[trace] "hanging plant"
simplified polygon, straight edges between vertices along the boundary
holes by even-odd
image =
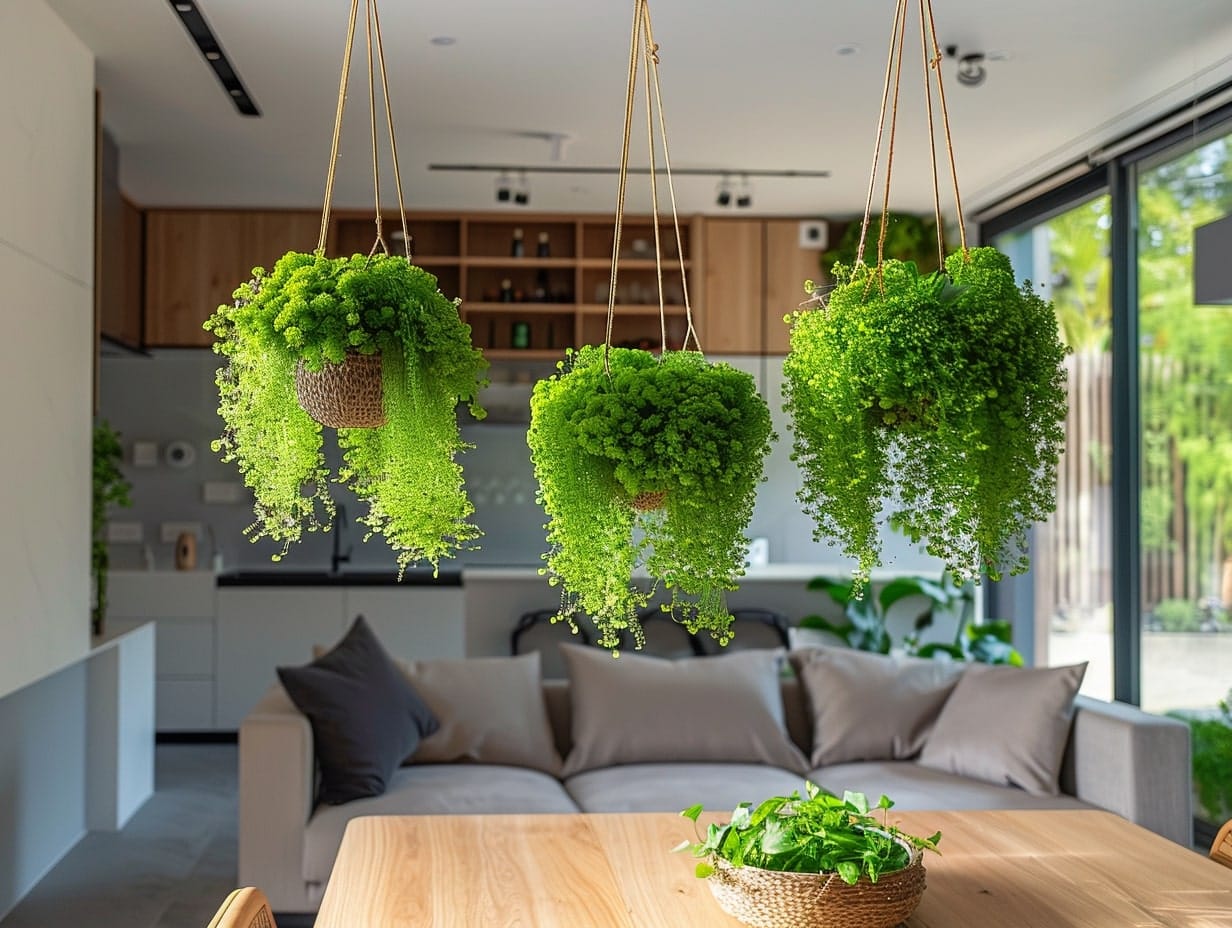
[[[690,308],[683,257],[679,268],[687,324],[682,351],[651,352],[610,347],[628,170],[630,132],[639,59],[646,72],[648,121],[657,108],[678,256],[684,255],[667,150],[658,74],[658,53],[645,0],[635,2],[605,343],[570,353],[554,375],[535,384],[528,440],[539,485],[538,498],[549,516],[545,574],[563,590],[560,617],[576,628],[576,613],[588,614],[600,632],[599,644],[616,652],[627,632],[638,649],[645,643],[637,613],[648,605],[660,583],[672,593],[664,608],[693,633],[705,629],[722,645],[730,640],[732,619],[723,596],[743,573],[748,541],[744,538],[772,434],[769,411],[751,376],[727,365],[707,363],[701,352]],[[648,138],[661,334],[666,344],[654,135]],[[651,576],[650,589],[642,589],[634,580],[641,569]]]
[[[111,506],[128,507],[132,505],[130,483],[121,470],[122,448],[119,434],[107,421],[100,421],[93,427],[92,448],[92,502],[91,565],[94,584],[93,607],[91,613],[91,631],[94,636],[102,635],[107,609],[109,556],[109,547],[106,537],[108,511]]]
[[[235,461],[256,498],[256,521],[248,530],[253,540],[267,537],[283,544],[278,560],[303,533],[329,526],[334,511],[320,425],[300,405],[296,388],[297,368],[312,373],[341,365],[350,355],[378,359],[384,424],[375,428],[338,428],[343,465],[336,477],[370,505],[362,519],[372,533],[381,533],[396,553],[400,571],[417,559],[437,563],[480,535],[468,519],[473,512],[455,456],[464,449],[456,418],[456,404],[468,401],[475,416],[484,414],[475,402],[487,363],[471,345],[469,327],[459,319],[456,303],[442,296],[432,275],[399,256],[337,258],[291,253],[280,259],[268,276],[260,269],[236,291],[235,304],[221,307],[205,325],[216,336],[215,351],[228,359],[217,378],[225,434],[212,445],[228,461]]]
[[[785,360],[783,393],[794,437],[793,456],[803,475],[799,500],[817,522],[817,540],[835,540],[856,562],[856,581],[866,583],[881,554],[879,529],[889,515],[901,531],[947,565],[959,580],[978,580],[983,572],[996,579],[1005,565],[1015,574],[1027,569],[1026,530],[1055,509],[1055,471],[1064,438],[1066,406],[1064,355],[1053,308],[1027,284],[1019,287],[1008,258],[991,248],[967,249],[943,90],[934,64],[940,60],[929,0],[922,1],[924,58],[930,134],[933,126],[930,71],[936,71],[962,245],[935,274],[920,274],[915,263],[885,258],[888,206],[883,206],[875,266],[862,263],[892,73],[895,91],[891,113],[895,114],[908,0],[899,1],[866,209],[854,265],[835,265],[836,287],[815,307],[791,314],[791,351]],[[889,163],[883,204],[889,203]],[[937,190],[936,229],[942,227]]]
[[[642,639],[636,615],[654,595],[632,581],[639,567],[673,592],[669,607],[693,632],[704,628],[725,645],[732,620],[722,596],[743,572],[747,546],[744,531],[750,519],[771,434],[770,413],[751,376],[724,364],[710,364],[697,351],[666,352],[661,357],[636,349],[610,349],[610,374],[605,368],[603,347],[586,346],[561,363],[559,373],[536,384],[531,403],[531,424],[528,434],[542,504],[549,515],[547,563],[552,582],[563,586],[564,614],[587,613],[601,632],[600,645],[614,649],[627,629],[639,645]]]
[[[283,544],[277,561],[304,532],[330,528],[335,512],[323,447],[322,425],[335,427],[343,462],[333,480],[347,485],[369,508],[359,521],[385,539],[395,552],[400,575],[413,561],[426,560],[436,568],[440,558],[452,556],[479,536],[456,457],[464,448],[456,416],[457,403],[466,402],[477,419],[484,416],[476,401],[487,363],[471,343],[470,328],[459,318],[458,303],[441,294],[435,277],[412,263],[375,0],[366,0],[372,115],[374,188],[379,192],[373,44],[380,67],[406,256],[390,256],[384,239],[379,196],[375,205],[376,242],[370,256],[327,258],[324,251],[358,4],[352,4],[319,240],[314,254],[287,253],[267,275],[261,268],[235,291],[235,304],[221,306],[204,327],[215,335],[214,350],[228,360],[217,376],[225,434],[212,445],[225,461],[234,461],[255,496],[256,521],[246,530],[253,541],[266,537]]]

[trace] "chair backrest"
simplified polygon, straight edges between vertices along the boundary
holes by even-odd
[[[225,900],[207,928],[277,928],[268,900],[262,891],[253,887],[245,887],[233,891]]]
[[[1210,851],[1210,858],[1232,869],[1232,819],[1222,826],[1217,834]]]

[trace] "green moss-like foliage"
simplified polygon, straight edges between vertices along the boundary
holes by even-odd
[[[839,283],[822,309],[794,312],[783,392],[794,435],[794,458],[804,474],[800,500],[816,521],[818,540],[836,540],[857,563],[856,577],[865,581],[880,557],[879,527],[884,503],[892,509],[897,527],[951,567],[958,579],[998,578],[1006,562],[1014,573],[1027,569],[1025,530],[1055,509],[1055,471],[1064,436],[1066,408],[1064,356],[1052,307],[1027,285],[1017,286],[1008,258],[990,247],[949,255],[945,274],[920,275],[913,264],[888,260],[880,273],[865,266],[834,268]]]
[[[277,561],[305,531],[327,530],[335,512],[320,426],[299,406],[293,377],[300,361],[313,372],[344,360],[348,352],[381,353],[386,424],[376,429],[339,429],[338,438],[344,461],[335,480],[347,484],[370,508],[360,521],[384,537],[396,553],[400,571],[417,559],[436,564],[478,537],[456,456],[463,449],[455,413],[457,402],[468,402],[477,417],[484,413],[475,402],[487,363],[471,344],[469,327],[459,319],[457,304],[440,294],[435,277],[398,256],[334,258],[292,252],[278,261],[270,274],[255,268],[253,279],[236,289],[234,305],[222,305],[204,326],[216,336],[214,350],[228,359],[217,375],[225,433],[212,447],[227,461],[235,461],[255,497],[256,522],[247,530],[253,541],[266,537],[284,544]]]
[[[627,629],[638,647],[643,641],[637,614],[654,595],[631,582],[639,566],[673,592],[667,608],[692,631],[707,629],[721,644],[729,641],[731,620],[722,594],[742,575],[747,543],[744,537],[772,435],[769,411],[750,376],[725,364],[710,364],[697,352],[667,352],[660,358],[639,349],[610,349],[610,376],[604,367],[604,348],[587,345],[559,365],[559,372],[535,385],[528,438],[539,486],[538,498],[549,516],[547,570],[552,583],[563,586],[561,617],[573,624],[575,612],[588,613],[601,633],[600,644],[615,650]],[[640,513],[631,504],[636,495],[666,492],[662,508]]]

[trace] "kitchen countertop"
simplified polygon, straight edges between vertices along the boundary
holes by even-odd
[[[340,571],[268,568],[264,569],[243,569],[227,571],[217,576],[217,587],[292,586],[298,587],[373,586],[399,586],[403,587],[424,586],[458,587],[462,586],[462,571],[456,568],[450,569],[442,568],[436,576],[430,568],[408,568],[399,582],[397,570],[372,570],[356,569]]]

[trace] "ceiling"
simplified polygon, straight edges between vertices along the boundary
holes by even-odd
[[[348,0],[196,0],[263,115],[239,116],[166,0],[46,0],[96,55],[104,123],[121,149],[121,187],[140,206],[320,207],[349,5]],[[831,171],[827,179],[753,179],[753,213],[842,216],[863,210],[894,4],[888,0],[758,0],[656,0],[652,5],[673,167]],[[428,163],[552,164],[550,143],[520,133],[565,133],[564,164],[615,165],[619,156],[632,3],[622,0],[458,0],[431,3],[384,0],[380,9],[408,208],[457,210],[494,209],[494,174],[428,172]],[[987,81],[977,89],[958,85],[953,60],[943,66],[964,206],[970,213],[1232,78],[1232,0],[936,0],[934,7],[940,43],[1005,56],[987,63]],[[932,210],[916,15],[913,9],[897,141],[892,206],[903,211]],[[354,74],[334,206],[363,209],[372,203],[364,74]],[[531,209],[611,212],[616,200],[615,176],[531,175]],[[716,177],[677,179],[681,211],[717,213]],[[631,181],[630,210],[649,209],[649,182],[644,176]],[[645,165],[645,116],[639,112],[633,157]],[[449,47],[430,43],[440,35],[457,39]]]

